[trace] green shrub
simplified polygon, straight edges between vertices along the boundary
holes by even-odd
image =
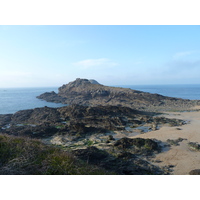
[[[85,143],[85,145],[90,146],[91,146],[95,143],[93,141],[89,140],[88,139]]]

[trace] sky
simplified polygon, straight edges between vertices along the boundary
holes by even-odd
[[[58,87],[69,82],[73,81],[77,78],[95,79],[100,83],[106,85],[150,85],[173,84],[200,84],[200,26],[184,25],[116,25],[32,25],[0,25],[0,88],[13,87]]]

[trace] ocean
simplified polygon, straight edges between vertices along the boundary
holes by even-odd
[[[49,92],[53,91],[58,92],[58,88],[57,87],[53,87],[51,88],[0,88],[0,114],[12,114],[20,110],[31,109],[38,107],[42,107],[46,106],[51,107],[59,107],[63,106],[63,104],[47,102],[36,98],[36,96],[37,96],[45,92]]]
[[[200,100],[200,84],[189,84],[185,85],[181,84],[180,85],[176,84],[178,85],[132,85],[120,86],[123,87],[130,88],[135,90],[139,90],[144,92],[155,93],[160,94],[166,96],[180,98],[194,100]]]
[[[12,114],[20,110],[31,109],[38,107],[42,107],[46,106],[51,107],[60,107],[65,106],[62,104],[46,102],[35,97],[45,92],[49,92],[53,91],[58,92],[58,88],[57,87],[54,87],[50,88],[0,88],[0,114]],[[124,85],[119,87],[130,88],[136,90],[140,90],[140,91],[160,94],[166,96],[174,97],[193,100],[200,100],[200,84],[198,85]]]
[[[144,85],[126,86],[121,86],[124,87],[129,88],[142,91],[144,92],[155,93],[170,97],[182,98],[185,99],[196,100],[200,100],[200,84],[191,84],[185,85],[179,84],[181,85]]]

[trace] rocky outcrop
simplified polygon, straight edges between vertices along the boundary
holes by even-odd
[[[185,124],[184,121],[175,119],[169,119],[157,116],[157,113],[140,111],[127,107],[106,105],[108,106],[90,106],[76,105],[76,104],[58,108],[53,108],[45,107],[19,111],[14,114],[4,115],[0,115],[0,133],[17,136],[22,136],[41,139],[44,143],[51,144],[60,145],[64,148],[69,149],[79,158],[91,164],[96,165],[116,174],[164,174],[169,173],[162,170],[151,163],[146,159],[161,151],[157,141],[149,139],[136,138],[134,139],[128,138],[129,133],[131,134],[135,131],[141,130],[143,127],[147,132],[153,130],[154,124],[159,129],[163,124],[167,124],[171,126],[180,126]],[[127,136],[127,137],[119,136],[121,137],[115,136],[119,133]],[[138,132],[137,134],[142,134],[142,132]]]
[[[11,120],[11,124],[30,124],[39,125],[44,123],[46,123],[44,122],[53,124],[60,121],[60,114],[56,108],[42,107],[44,108],[38,108],[26,110],[19,111],[12,115]]]
[[[158,167],[157,167],[146,161],[142,158],[130,153],[124,151],[123,153],[119,152],[115,152],[115,155],[113,155],[104,150],[101,150],[95,147],[87,147],[89,148],[85,149],[74,150],[73,153],[76,157],[85,161],[89,163],[90,164],[103,168],[109,171],[115,172],[116,174],[127,175],[148,175],[152,174],[156,175],[161,174],[165,174],[165,172]]]
[[[90,135],[97,134],[113,133],[113,131],[123,131],[125,135],[135,131],[137,132],[144,127],[146,131],[152,131],[154,126],[156,126],[156,129],[164,124],[168,124],[171,126],[179,126],[184,125],[185,122],[183,120],[173,119],[168,119],[163,117],[153,116],[157,113],[139,111],[128,107],[116,106],[94,106],[96,107],[77,105],[71,105],[67,106],[58,108],[53,108],[45,107],[19,111],[14,114],[6,115],[0,115],[0,132],[15,135],[21,135],[25,136],[41,138],[48,137],[55,135],[60,135],[74,138],[72,139],[83,138]]]
[[[119,149],[125,150],[129,149],[129,153],[131,150],[131,153],[138,153],[138,151],[140,155],[143,154],[150,154],[154,152],[154,151],[158,151],[160,150],[159,146],[156,142],[151,139],[135,138],[134,139],[130,138],[121,138],[121,139],[115,142],[114,145],[116,147]]]
[[[114,87],[110,87],[99,84],[95,80],[91,81],[87,79],[81,79],[79,78],[74,81],[64,85],[59,88],[58,95],[54,92],[49,93],[45,93],[37,97],[37,98],[52,102],[67,104],[72,105],[70,104],[87,105],[93,106],[102,105],[113,105],[120,106],[129,107],[142,110],[178,110],[184,110],[192,106],[199,104],[199,101],[186,100],[184,99],[168,97],[157,94],[152,94],[145,92],[134,90],[127,88]]]
[[[53,91],[52,92],[48,92],[44,93],[39,96],[37,96],[37,98],[42,99],[48,102],[52,102],[57,103],[65,102],[66,100],[66,99],[60,96],[56,93]]]
[[[10,123],[12,115],[13,114],[0,114],[0,127],[4,126]]]
[[[200,169],[193,169],[195,170],[191,170],[189,173],[189,175],[200,175]]]

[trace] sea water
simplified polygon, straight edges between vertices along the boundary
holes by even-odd
[[[11,114],[16,112],[20,110],[31,109],[38,107],[42,107],[46,106],[51,107],[61,107],[66,105],[56,103],[52,103],[41,100],[35,97],[45,92],[49,92],[53,91],[57,93],[58,91],[57,87],[52,87],[50,88],[0,88],[0,114]],[[200,85],[124,85],[119,87],[130,88],[135,90],[139,90],[145,92],[161,94],[161,95],[180,98],[194,100],[200,100]]]
[[[181,85],[126,85],[120,86],[126,88],[130,88],[134,90],[138,90],[140,91],[147,92],[155,94],[155,93],[158,94],[165,96],[172,97],[180,98],[194,100],[200,100],[200,84],[193,84],[183,85],[179,84]]]
[[[36,98],[36,97],[45,92],[49,92],[53,91],[58,92],[58,89],[53,87],[51,88],[0,88],[0,114],[11,114],[16,112],[20,110],[31,109],[38,107],[42,107],[46,106],[51,107],[59,107],[64,106],[63,104],[47,102]]]

